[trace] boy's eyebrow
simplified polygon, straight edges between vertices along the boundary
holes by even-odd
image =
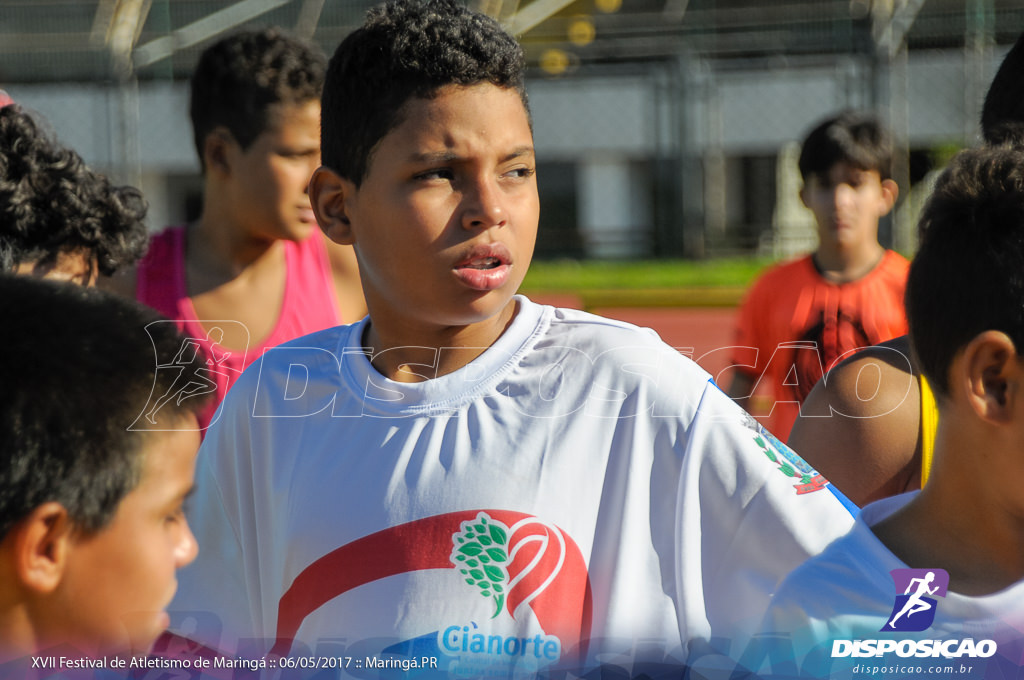
[[[444,151],[417,153],[410,156],[410,161],[417,163],[444,163],[458,161],[461,157],[454,152],[446,150]],[[514,149],[500,160],[506,162],[524,156],[532,156],[536,153],[533,146],[522,146]]]
[[[523,156],[532,156],[536,154],[533,146],[523,146],[515,149],[502,160],[505,161],[513,160]]]

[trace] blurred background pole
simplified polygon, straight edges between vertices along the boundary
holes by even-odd
[[[875,46],[875,59],[876,105],[879,110],[888,112],[888,121],[895,140],[892,174],[902,194],[906,197],[911,186],[910,173],[910,128],[908,89],[908,53],[906,37],[925,0],[887,0],[874,3],[872,7],[873,26],[872,30]],[[900,252],[911,256],[915,246],[915,226],[906,211],[894,210],[891,214],[892,233],[888,245]]]
[[[108,99],[110,112],[109,120],[112,158],[114,162],[113,174],[116,181],[139,187],[142,183],[140,148],[139,94],[138,83],[132,60],[132,53],[152,4],[151,0],[101,0],[94,24],[94,33],[101,24],[104,17],[110,16],[104,40],[109,52],[112,73],[118,87],[111,89]]]
[[[980,107],[986,93],[988,84],[993,76],[990,67],[994,42],[994,0],[965,0],[965,25],[964,56],[965,72],[964,107],[965,111],[973,111]],[[964,135],[966,139],[981,139],[977,118],[965,115],[964,120]]]

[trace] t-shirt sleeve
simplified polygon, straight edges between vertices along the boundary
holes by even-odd
[[[831,595],[846,585],[822,579],[815,568],[814,559],[792,572],[781,584],[764,617],[757,634],[745,647],[738,659],[737,668],[771,677],[788,677],[827,680],[845,664],[831,657],[832,640],[837,637],[829,613]]]
[[[730,400],[712,383],[708,383],[688,435],[677,497],[677,548],[681,556],[677,576],[683,639],[719,637],[739,646],[758,628],[777,585],[788,573],[851,528],[856,508],[813,469]]]
[[[251,573],[252,561],[246,559],[246,542],[241,539],[256,515],[252,508],[251,481],[248,485],[238,469],[239,464],[245,465],[249,458],[246,448],[249,437],[242,426],[247,418],[239,419],[233,412],[237,405],[229,399],[220,409],[219,417],[209,431],[198,454],[195,491],[187,503],[188,518],[199,547],[197,559],[179,572],[179,587],[170,609],[173,632],[229,655],[247,652],[239,647],[239,640],[255,639],[259,632],[256,623],[258,578]]]
[[[748,646],[740,660],[743,667],[760,672],[787,673],[795,677],[801,672],[810,673],[815,665],[814,654],[810,654],[817,642],[825,638],[821,622],[812,620],[807,613],[803,605],[815,596],[806,589],[813,584],[795,575],[799,569],[782,583],[765,616],[757,636]]]

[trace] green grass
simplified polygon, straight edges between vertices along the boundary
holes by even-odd
[[[579,261],[573,260],[533,261],[521,289],[526,293],[551,292],[568,292],[584,294],[588,291],[607,290],[679,289],[702,288],[744,288],[773,261],[769,258],[730,258],[700,261],[679,260],[623,261]]]

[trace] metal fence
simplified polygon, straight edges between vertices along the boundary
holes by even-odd
[[[813,246],[814,224],[799,202],[795,158],[800,139],[816,121],[842,108],[873,108],[887,120],[900,141],[895,173],[903,195],[893,218],[882,227],[885,242],[911,253],[915,216],[931,176],[953,149],[978,143],[978,115],[985,92],[1002,56],[1024,27],[1024,0],[793,0],[777,2],[746,0],[488,0],[487,9],[511,21],[531,10],[541,18],[521,36],[530,64],[529,86],[539,160],[542,212],[538,255],[544,257],[701,257],[726,253],[770,252],[782,256]],[[327,53],[359,22],[372,0],[244,0],[232,3],[191,0],[0,0],[0,86],[48,119],[64,141],[120,179],[142,185],[152,204],[153,227],[187,218],[199,186],[187,115],[187,77],[199,52],[214,39],[241,26],[279,24],[312,36]]]

